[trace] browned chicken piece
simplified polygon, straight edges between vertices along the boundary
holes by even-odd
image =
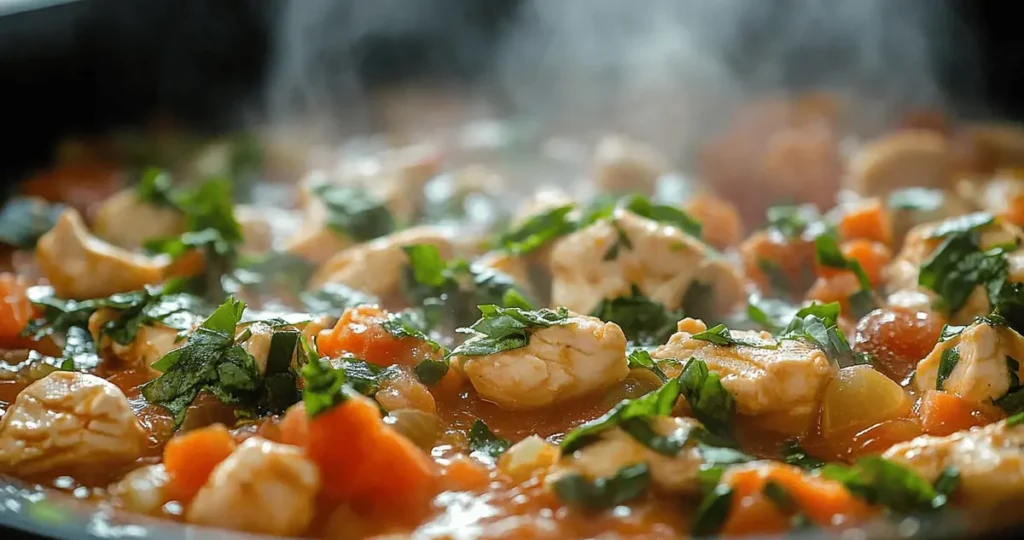
[[[116,246],[131,250],[140,248],[149,240],[178,236],[186,231],[186,221],[184,215],[174,208],[159,207],[153,204],[141,201],[136,194],[136,190],[132,188],[121,191],[101,203],[95,213],[93,220],[93,231],[96,236]]]
[[[669,171],[669,163],[656,150],[641,143],[622,136],[606,136],[599,141],[594,151],[592,171],[597,188],[602,192],[619,193],[639,193],[645,195],[653,194],[659,177]]]
[[[1005,396],[1012,388],[1012,380],[1019,380],[1022,375],[1019,365],[1008,364],[1007,358],[1024,358],[1024,337],[1008,326],[995,325],[983,320],[977,320],[959,334],[944,341],[939,341],[928,355],[918,363],[913,385],[921,393],[931,389],[943,390],[975,402],[988,402]],[[958,360],[942,381],[938,381],[940,367],[944,356],[948,357],[950,351],[955,349]]]
[[[862,195],[886,197],[894,190],[911,187],[922,187],[944,189],[952,187],[954,170],[950,154],[949,142],[943,135],[929,130],[905,130],[892,133],[868,142],[860,148],[850,161],[846,186]]]
[[[147,285],[157,284],[163,280],[171,262],[168,257],[151,257],[125,250],[96,238],[89,232],[77,211],[69,209],[62,214],[53,228],[39,239],[36,249],[37,260],[44,275],[53,287],[57,295],[64,298],[79,299],[106,297],[116,293],[138,290]]]

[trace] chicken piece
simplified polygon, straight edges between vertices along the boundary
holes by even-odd
[[[108,488],[109,493],[115,497],[119,505],[135,513],[152,514],[156,513],[170,499],[164,489],[170,479],[163,464],[146,465],[131,472],[118,482]]]
[[[778,348],[762,348],[743,345],[718,345],[691,337],[708,329],[700,320],[685,318],[677,324],[677,333],[651,354],[656,359],[675,359],[684,363],[691,358],[703,359],[710,372],[719,373],[723,385],[735,398],[738,413],[751,416],[768,416],[772,426],[785,431],[802,431],[816,414],[821,391],[837,372],[838,366],[831,362],[820,349],[799,340],[776,340],[767,332],[745,331],[731,331],[734,338],[763,342],[768,346]]]
[[[40,267],[59,297],[74,299],[84,299],[106,297],[116,293],[133,291],[162,281],[171,259],[164,257],[153,258],[131,252],[107,243],[91,235],[85,226],[79,213],[73,209],[68,209],[62,214],[53,228],[39,239],[36,249],[36,256]]]
[[[923,187],[943,189],[951,186],[953,178],[953,168],[948,141],[943,135],[929,130],[903,130],[886,135],[863,146],[850,162],[848,178],[849,188],[865,196],[886,196],[893,190],[910,187]]]
[[[714,297],[709,304],[715,306],[715,311],[727,311],[743,296],[734,294],[743,289],[738,272],[723,271],[727,265],[717,260],[708,248],[699,241],[677,229],[618,208],[610,219],[603,220],[562,238],[553,245],[550,262],[552,277],[552,304],[582,313],[589,313],[603,300],[629,295],[633,284],[646,296],[664,304],[668,310],[680,307],[686,292],[701,278]]]
[[[622,136],[606,136],[598,142],[594,152],[592,165],[595,182],[600,191],[618,193],[636,193],[651,195],[654,191],[658,178],[669,170],[669,165],[666,159],[654,149],[641,143]]]
[[[413,409],[432,414],[436,414],[436,403],[428,388],[408,369],[397,369],[392,375],[384,379],[374,397],[385,410],[392,411],[403,409]]]
[[[262,209],[244,205],[235,205],[235,215],[242,231],[243,242],[240,248],[240,252],[247,255],[256,255],[264,253],[270,250],[273,244],[273,229],[270,221]]]
[[[331,228],[328,224],[329,210],[321,198],[313,194],[310,186],[324,176],[318,171],[306,177],[300,187],[299,194],[305,193],[303,208],[303,221],[298,230],[285,242],[284,251],[289,254],[303,258],[317,264],[321,264],[340,251],[352,245],[353,241],[342,233]]]
[[[320,487],[320,476],[316,465],[303,455],[299,448],[272,442],[258,437],[251,437],[214,469],[206,483],[198,492],[188,508],[185,517],[188,522],[260,534],[290,536],[303,534],[311,523],[315,510],[315,499]]]
[[[621,329],[613,323],[602,322],[597,318],[573,314],[567,324],[540,329],[532,333],[528,346],[491,355],[454,357],[454,365],[464,373],[481,396],[507,409],[514,410],[536,409],[607,387],[624,379],[629,371],[625,357],[626,339]]]
[[[530,266],[526,257],[518,256],[500,252],[490,252],[472,262],[472,268],[478,272],[485,270],[493,270],[511,278],[515,283],[518,289],[529,298],[536,298],[530,279]]]
[[[965,128],[955,135],[954,140],[955,159],[959,169],[983,177],[987,176],[998,169],[1024,166],[1024,131],[1017,125],[977,124]]]
[[[976,209],[974,204],[956,192],[946,189],[913,188],[890,196],[888,204],[892,216],[894,248],[899,248],[904,241],[904,237],[915,227],[931,222],[936,222],[968,213]]]
[[[247,332],[249,336],[242,345],[243,349],[253,357],[260,373],[265,374],[267,369],[267,365],[274,329],[266,323],[258,321],[240,328],[236,335],[236,339]]]
[[[408,229],[365,243],[353,246],[334,255],[321,266],[311,279],[308,288],[315,290],[328,283],[339,283],[381,298],[392,296],[398,292],[402,268],[408,263],[408,259],[402,248],[409,245],[420,244],[436,245],[443,259],[450,258],[453,254],[453,234],[448,230],[427,226],[419,226]]]
[[[977,320],[953,338],[938,342],[932,351],[918,364],[914,382],[915,387],[920,393],[932,389],[946,390],[971,401],[985,402],[1003,397],[1011,388],[1011,377],[1019,379],[1022,374],[1018,362],[1011,363],[1007,358],[1024,359],[1024,338],[1008,326],[992,324],[984,320]],[[958,359],[941,385],[937,382],[938,374],[944,354],[947,358],[947,366],[950,358]],[[959,358],[948,351],[956,349]]]
[[[131,250],[141,248],[148,240],[178,236],[186,231],[186,221],[184,215],[176,209],[154,205],[140,200],[135,188],[123,190],[103,201],[96,212],[93,222],[93,230],[97,237],[110,243],[115,246]]]
[[[536,435],[532,435],[521,440],[510,447],[498,458],[497,465],[500,471],[518,482],[523,482],[539,471],[544,471],[555,465],[560,457],[560,448]]]
[[[578,450],[563,460],[563,466],[555,475],[574,472],[590,479],[611,477],[621,468],[644,462],[648,465],[653,483],[666,492],[689,494],[698,494],[700,487],[698,477],[703,461],[701,453],[693,439],[688,437],[690,431],[699,427],[699,423],[691,418],[667,417],[655,417],[649,424],[658,435],[687,441],[677,455],[669,456],[656,452],[640,443],[632,436],[618,427],[601,434],[601,440]]]
[[[30,385],[22,391],[0,422],[0,471],[29,475],[45,472],[69,472],[74,470],[127,463],[137,458],[146,444],[146,434],[120,389],[103,379],[92,375],[75,372],[57,371]]]
[[[702,236],[709,244],[720,250],[724,250],[739,243],[744,230],[741,216],[735,206],[723,199],[709,193],[700,193],[684,203],[684,210],[695,219],[703,224]]]
[[[179,331],[175,328],[160,324],[147,324],[139,327],[134,338],[130,344],[123,345],[102,334],[102,328],[107,322],[115,319],[120,315],[120,311],[109,308],[101,308],[93,313],[88,319],[88,328],[99,351],[106,357],[111,356],[126,366],[149,366],[179,345]]]
[[[1024,425],[1008,426],[1005,420],[982,427],[963,431],[942,437],[924,435],[892,446],[884,453],[883,457],[910,468],[929,482],[934,482],[947,467],[955,467],[959,472],[958,499],[970,506],[978,508],[988,508],[993,505],[1012,501],[1019,502],[1024,498]]]
[[[518,210],[515,214],[512,221],[514,225],[519,225],[531,218],[559,207],[574,204],[572,197],[559,188],[539,188]]]

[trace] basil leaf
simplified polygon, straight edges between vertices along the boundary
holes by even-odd
[[[31,197],[13,197],[7,201],[0,213],[0,244],[22,249],[33,249],[40,237],[53,228],[66,206]]]
[[[995,400],[995,404],[1011,415],[1013,415],[1024,411],[1024,389],[1018,389],[1018,390],[1010,392],[1004,396]]]
[[[1019,425],[1024,423],[1024,412],[1019,412],[1007,418],[1006,423],[1006,427],[1011,427]]]
[[[757,265],[760,271],[764,273],[769,283],[772,295],[778,297],[786,297],[792,293],[793,286],[788,277],[779,265],[767,259],[759,258],[757,261]]]
[[[292,294],[308,294],[303,292],[316,269],[316,265],[300,257],[278,252],[270,252],[265,254],[254,256],[240,255],[237,267],[233,274],[234,279],[244,285],[252,286],[259,291],[280,295],[282,291]]]
[[[825,462],[808,454],[802,447],[796,439],[791,439],[786,442],[782,449],[782,459],[785,463],[799,467],[806,470],[814,470],[822,468],[825,464]]]
[[[344,382],[356,392],[368,397],[373,397],[377,392],[383,380],[392,373],[393,369],[372,364],[358,358],[346,357],[341,357],[339,367],[344,375]]]
[[[791,319],[797,309],[785,302],[773,299],[763,299],[756,295],[752,295],[748,300],[746,314],[748,319],[765,330],[775,334],[780,332],[784,329],[785,325],[782,321]]]
[[[180,209],[173,196],[173,181],[169,173],[165,170],[158,168],[151,167],[143,171],[139,181],[135,188],[135,194],[139,201],[163,208],[167,208]]]
[[[639,398],[623,400],[601,417],[586,423],[566,434],[561,443],[563,454],[568,454],[595,441],[597,436],[632,419],[645,419],[653,417],[669,415],[680,394],[680,383],[678,378],[674,378],[658,389],[650,392]]]
[[[644,296],[636,285],[632,285],[630,295],[609,299],[602,299],[590,315],[605,321],[616,323],[622,330],[629,341],[643,345],[663,344],[674,332],[678,321],[684,317],[682,310],[670,311],[661,303]]]
[[[424,331],[426,324],[416,312],[410,311],[391,313],[382,323],[383,329],[397,339],[411,338],[419,340],[427,344],[434,352],[438,354],[438,358],[426,357],[416,365],[414,370],[419,380],[425,384],[432,385],[436,384],[442,379],[449,369],[449,363],[446,355],[448,351],[436,341],[427,335]]]
[[[716,535],[721,529],[726,521],[733,497],[733,491],[731,487],[725,484],[718,484],[702,501],[697,510],[691,525],[691,534],[695,537],[704,537]]]
[[[415,282],[432,287],[439,287],[444,284],[446,278],[445,273],[447,266],[440,254],[439,249],[435,246],[427,244],[406,245],[401,247],[409,260],[409,264]]]
[[[960,359],[960,355],[956,346],[943,351],[940,358],[940,363],[937,370],[936,387],[937,390],[942,390],[945,382],[954,370]]]
[[[590,481],[579,475],[572,474],[561,477],[553,483],[553,489],[563,503],[592,511],[610,508],[623,504],[638,498],[645,492],[650,483],[650,473],[646,462],[620,468],[614,476]]]
[[[503,308],[493,305],[480,305],[482,317],[469,328],[459,328],[459,332],[473,334],[470,338],[451,352],[452,355],[473,356],[484,356],[524,347],[528,345],[530,333],[538,329],[559,325],[569,324],[571,320],[567,309],[561,308],[554,310],[545,308],[540,310],[532,311],[513,308]]]
[[[266,371],[267,376],[287,372],[290,368],[298,343],[301,334],[296,330],[279,330],[272,334],[267,356]]]
[[[937,494],[936,498],[933,502],[933,506],[938,508],[946,505],[950,496],[955,492],[959,485],[960,481],[960,471],[955,467],[948,465],[940,474],[933,484],[934,489]]]
[[[967,299],[977,286],[994,282],[997,286],[1009,270],[1004,251],[1000,247],[982,252],[976,240],[971,234],[950,234],[921,266],[918,281],[919,285],[934,291],[940,296],[940,307],[951,313],[956,313],[963,307]],[[988,289],[990,293],[999,293],[999,286]]]
[[[511,446],[511,442],[494,434],[483,421],[476,419],[469,432],[469,446],[472,452],[487,456],[492,459],[496,459]]]
[[[380,302],[377,298],[342,284],[334,283],[328,283],[319,289],[300,293],[299,299],[311,314],[328,314],[338,316],[349,308],[364,305],[375,305]]]
[[[872,287],[869,279],[861,264],[857,260],[846,258],[839,246],[837,238],[830,234],[821,234],[815,238],[814,242],[815,246],[815,257],[817,262],[822,266],[839,269],[852,271],[857,278],[859,284],[862,291],[871,291]]]
[[[307,414],[311,418],[323,413],[347,401],[350,397],[351,388],[347,386],[345,373],[343,369],[332,368],[326,360],[317,359],[306,364],[300,372],[306,384],[303,390],[303,399]]]
[[[710,433],[729,441],[733,439],[732,427],[736,406],[734,397],[723,386],[718,374],[709,371],[707,365],[703,360],[691,357],[678,377],[679,385],[679,392],[687,401],[695,418],[699,420]]]
[[[695,238],[701,238],[702,226],[700,222],[693,218],[681,209],[677,207],[669,205],[654,204],[647,198],[638,194],[626,196],[619,206],[639,216],[672,226]]]
[[[780,484],[773,480],[769,479],[765,483],[762,489],[762,493],[771,501],[775,504],[778,509],[784,513],[788,514],[797,511],[797,507],[795,502],[789,492]]]
[[[574,230],[575,226],[568,216],[577,207],[574,203],[553,208],[533,216],[517,226],[508,230],[499,237],[496,243],[498,247],[513,255],[525,255]]]
[[[612,219],[611,224],[617,233],[617,237],[615,241],[608,249],[603,257],[603,260],[608,261],[617,259],[621,248],[632,250],[633,246],[631,241],[616,219]]]
[[[366,190],[358,187],[337,185],[322,181],[313,184],[312,191],[323,203],[327,210],[326,222],[329,227],[347,237],[359,242],[370,240],[387,235],[396,229],[394,220],[384,201],[373,195]]]
[[[945,324],[942,329],[940,335],[939,342],[944,342],[949,340],[960,335],[968,326],[956,326]]]
[[[834,464],[826,465],[822,470],[822,475],[826,478],[842,482],[850,492],[862,498],[870,504],[882,505],[897,513],[905,514],[930,511],[945,504],[945,496],[940,496],[931,484],[911,470],[901,465],[877,456],[870,456],[859,459],[852,468]]]
[[[759,340],[743,338],[734,338],[727,327],[723,324],[719,324],[702,332],[691,335],[690,338],[709,342],[716,345],[727,346],[740,345],[765,349],[776,349],[777,345],[773,343]]]
[[[791,339],[803,340],[819,348],[825,353],[829,360],[835,362],[841,367],[846,367],[856,364],[856,359],[847,339],[837,325],[839,313],[839,306],[837,302],[826,304],[814,304],[798,311],[791,322],[779,337],[778,340]]]
[[[800,239],[809,226],[820,219],[820,215],[814,205],[785,205],[769,207],[766,212],[769,228],[778,232],[788,239]]]
[[[915,188],[905,188],[891,192],[887,199],[887,207],[898,210],[910,210],[922,212],[934,212],[940,210],[944,204],[945,200],[945,196],[941,190],[917,187]]]
[[[627,364],[630,369],[646,369],[652,372],[664,382],[668,380],[668,377],[660,367],[657,362],[653,359],[648,351],[641,349],[637,349],[630,352],[627,357]]]
[[[976,212],[963,215],[956,218],[944,221],[929,234],[927,238],[942,238],[954,235],[961,235],[974,232],[981,228],[994,223],[995,218],[992,214],[985,212]]]

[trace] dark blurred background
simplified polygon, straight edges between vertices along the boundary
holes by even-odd
[[[7,136],[0,168],[5,178],[14,178],[50,159],[55,142],[66,134],[88,134],[116,127],[145,124],[160,112],[203,130],[229,129],[263,102],[275,24],[280,15],[281,2],[273,0],[235,0],[228,2],[197,0],[80,0],[0,15],[0,69],[5,79],[0,95]],[[430,0],[431,8],[440,15],[429,24],[365,34],[338,53],[355,68],[359,86],[371,89],[416,78],[429,78],[470,84],[487,69],[493,46],[521,12],[525,0]],[[1015,3],[995,0],[933,0],[948,3],[948,22],[969,32],[935,42],[938,77],[953,107],[970,110],[982,102],[988,112],[1012,119],[1024,118],[1023,82],[1016,69],[1024,54],[1024,34],[1019,32]],[[964,80],[967,71],[981,74],[981,80]],[[952,54],[972,48],[974,55]]]

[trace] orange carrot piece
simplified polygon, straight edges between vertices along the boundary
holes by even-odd
[[[383,328],[382,323],[387,317],[387,312],[375,306],[364,305],[347,309],[333,329],[323,331],[319,334],[317,345],[321,355],[336,357],[347,353],[376,365],[387,366],[395,364],[416,365],[425,355],[430,353],[429,346],[419,340],[412,338],[395,338]]]
[[[35,316],[36,310],[28,299],[26,293],[28,285],[24,279],[11,273],[5,272],[0,274],[0,341],[5,342],[16,340],[29,321]]]
[[[378,407],[369,399],[354,396],[343,403],[307,421],[305,448],[307,455],[319,465],[324,482],[323,494],[334,500],[349,502],[369,511],[389,506],[415,511],[426,506],[435,493],[438,477],[435,465],[429,456],[404,437],[383,423]],[[298,420],[285,419],[284,427],[288,442],[301,439],[302,429],[296,426],[286,428]],[[305,409],[301,404],[289,410],[288,416],[304,413]]]
[[[849,297],[861,290],[858,280],[851,271],[842,271],[830,277],[819,277],[812,285],[806,294],[808,299],[824,303],[836,302],[840,303],[842,313],[846,314],[850,313]]]
[[[803,513],[810,521],[822,526],[829,526],[839,520],[845,522],[858,520],[871,515],[875,511],[838,482],[810,475],[795,467],[778,463],[755,465],[731,472],[727,479],[734,492],[729,514],[722,533],[761,534],[779,532],[788,528],[788,516],[763,493],[765,484],[770,480],[779,485],[788,495],[796,509]]]
[[[442,475],[444,481],[445,489],[453,491],[466,491],[480,489],[488,485],[490,478],[487,468],[477,461],[463,454],[458,454],[449,460],[449,464],[443,468]]]
[[[928,390],[921,399],[917,412],[924,432],[931,435],[944,436],[976,426],[988,424],[998,419],[1001,414],[986,405],[969,401],[951,393],[935,390]]]
[[[861,239],[872,240],[887,245],[891,245],[893,232],[892,218],[882,199],[874,198],[865,201],[846,212],[841,218],[837,228],[841,238],[845,240]]]
[[[855,260],[860,263],[871,283],[876,285],[881,281],[883,268],[892,260],[892,253],[886,245],[876,241],[861,239],[846,241],[841,247],[844,256],[849,260]]]
[[[173,500],[190,501],[205,483],[215,467],[225,459],[234,451],[236,444],[228,430],[220,423],[188,432],[170,439],[165,446],[163,460],[169,479],[167,487],[169,494]]]

